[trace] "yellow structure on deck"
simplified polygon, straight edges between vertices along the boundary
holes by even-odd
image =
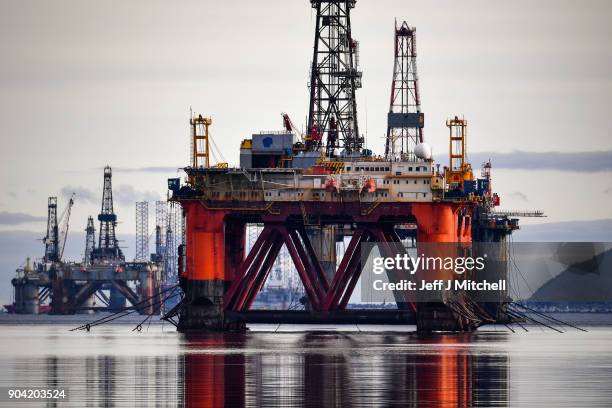
[[[449,189],[453,189],[457,188],[463,190],[465,181],[470,181],[474,180],[471,164],[466,161],[466,134],[467,120],[456,117],[446,120],[446,125],[449,129],[450,134],[449,145],[449,163],[450,167],[445,169],[445,175],[446,183]]]
[[[212,123],[212,119],[209,117],[203,117],[200,115],[191,119],[190,122],[192,129],[192,138],[193,136],[192,145],[193,150],[192,161],[192,167],[210,167],[209,127]]]
[[[198,167],[213,168],[228,168],[228,162],[219,162],[216,164],[211,166],[210,161],[210,144],[212,140],[209,133],[209,127],[212,123],[212,119],[209,117],[203,117],[202,115],[198,115],[198,117],[191,118],[190,121],[192,136],[192,166],[196,168]]]

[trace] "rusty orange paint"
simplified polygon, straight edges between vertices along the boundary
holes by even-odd
[[[412,211],[417,221],[418,231],[417,242],[467,242],[471,241],[471,233],[462,231],[459,214],[461,208],[460,205],[452,203],[414,203]]]
[[[415,203],[412,208],[417,222],[417,243],[419,254],[428,257],[441,259],[450,258],[455,258],[459,256],[459,248],[455,245],[431,245],[437,243],[451,243],[471,242],[471,228],[465,216],[461,214],[462,207],[454,203]],[[450,280],[459,278],[452,269],[447,269],[437,264],[434,268],[421,269],[416,273],[419,279],[429,282],[437,280]]]
[[[186,264],[185,277],[190,280],[225,280],[225,250],[224,227],[225,211],[207,209],[198,202],[183,202],[186,219]]]

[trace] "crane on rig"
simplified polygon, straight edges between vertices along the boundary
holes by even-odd
[[[58,242],[58,260],[62,260],[68,234],[69,226],[69,222],[72,208],[74,204],[75,193],[72,194],[59,220],[60,227],[59,231]]]
[[[283,112],[281,113],[283,120],[283,125],[286,131],[290,133],[295,133],[300,139],[303,143],[305,140],[304,136],[303,134],[294,123],[291,119],[287,113]]]
[[[49,197],[48,208],[47,233],[43,240],[45,244],[45,254],[44,258],[45,262],[59,262],[62,258],[68,233],[71,210],[74,203],[75,194],[73,193],[70,198],[60,217],[57,217],[57,197]]]

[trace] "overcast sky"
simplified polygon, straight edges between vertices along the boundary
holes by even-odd
[[[47,195],[60,195],[60,207],[72,191],[78,193],[71,227],[83,230],[87,215],[99,213],[103,165],[110,164],[115,170],[116,211],[125,234],[134,230],[134,200],[165,198],[166,178],[177,175],[172,169],[188,164],[188,110],[213,116],[212,135],[227,161],[237,164],[239,142],[256,131],[282,128],[280,112],[287,111],[297,124],[303,124],[308,102],[307,84],[315,17],[308,0],[212,1],[0,1],[0,203],[0,230],[43,230]],[[418,66],[423,108],[426,119],[425,138],[433,147],[436,160],[445,165],[448,139],[445,119],[456,114],[469,120],[467,151],[477,169],[487,156],[493,159],[494,188],[501,194],[504,209],[541,209],[550,216],[543,221],[555,222],[612,218],[612,121],[609,116],[612,103],[612,1],[401,1],[359,0],[352,14],[353,35],[359,42],[364,87],[358,91],[359,122],[372,150],[382,152],[392,68],[394,18],[417,27]]]

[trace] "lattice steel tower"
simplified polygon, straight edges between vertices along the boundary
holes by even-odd
[[[311,0],[311,5],[317,12],[314,47],[310,81],[310,98],[306,147],[310,150],[318,150],[324,147],[327,155],[332,156],[335,148],[344,149],[346,154],[359,153],[363,146],[363,138],[359,136],[355,90],[361,87],[361,73],[358,69],[358,42],[351,37],[350,10],[355,7],[356,0]]]
[[[176,271],[176,249],[175,240],[176,220],[175,207],[167,203],[167,217],[166,226],[165,243],[164,266],[164,283],[167,284],[175,279]]]
[[[145,262],[149,260],[149,245],[148,222],[148,202],[145,201],[141,202],[136,202],[135,208],[136,208],[136,237],[135,259],[136,261]]]
[[[166,228],[168,219],[167,202],[165,201],[156,201],[155,205],[156,210],[155,217],[156,221],[155,234],[155,252],[158,263],[162,260],[165,255],[166,251],[165,241],[166,233]]]
[[[396,22],[395,29],[394,68],[391,89],[390,106],[388,116],[388,126],[385,150],[385,155],[389,160],[399,159],[410,160],[414,159],[414,149],[417,144],[423,142],[423,135],[424,117],[421,112],[416,59],[417,55],[416,48],[416,29],[403,22],[399,29]]]
[[[89,216],[87,222],[87,226],[85,230],[86,234],[86,239],[85,248],[84,261],[85,265],[90,265],[92,262],[92,254],[95,248],[95,230],[93,217]]]
[[[167,286],[176,285],[178,282],[178,248],[183,242],[184,233],[182,208],[174,203],[167,203],[167,215],[165,241],[165,252],[163,257],[164,263],[164,272],[163,283]]]
[[[100,223],[98,248],[93,251],[94,258],[105,258],[111,260],[124,260],[124,256],[118,244],[115,231],[117,223],[117,218],[113,208],[112,183],[112,171],[110,166],[104,167],[104,178],[102,202],[101,213],[97,216]]]
[[[45,249],[44,262],[55,262],[59,261],[59,234],[57,212],[57,197],[48,197],[48,208],[47,231],[46,235],[44,239]]]

